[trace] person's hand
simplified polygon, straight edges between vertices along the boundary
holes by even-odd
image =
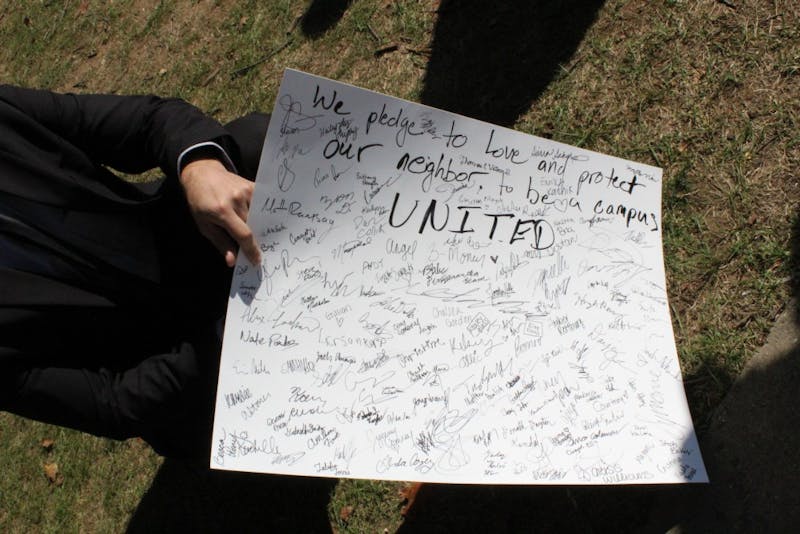
[[[187,164],[180,173],[180,182],[183,187],[194,219],[200,231],[222,254],[228,266],[232,267],[235,263],[237,246],[241,248],[248,259],[253,265],[260,263],[260,252],[257,246],[252,232],[246,222],[254,187],[253,183],[228,171],[219,161],[212,159],[200,159]]]

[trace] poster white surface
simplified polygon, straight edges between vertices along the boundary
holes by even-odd
[[[286,70],[269,127],[249,217],[263,254],[261,266],[251,266],[242,256],[236,265],[224,334],[211,459],[212,468],[301,475],[462,483],[523,484],[617,484],[706,482],[707,478],[686,402],[669,316],[661,242],[661,169],[576,148],[292,70]]]

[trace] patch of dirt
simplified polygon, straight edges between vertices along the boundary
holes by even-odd
[[[220,24],[226,17],[226,4],[233,3],[210,0],[202,0],[192,3],[191,10],[157,0],[134,0],[119,21],[98,25],[95,34],[71,57],[75,67],[64,81],[62,89],[78,88],[94,92],[117,92],[121,86],[128,92],[133,88],[141,88],[141,92],[152,92],[159,84],[159,78],[168,77],[176,65],[196,62],[200,56],[213,61],[214,41],[220,38]]]

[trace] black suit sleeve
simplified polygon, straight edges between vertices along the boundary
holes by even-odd
[[[128,173],[137,173],[158,166],[169,176],[175,176],[177,159],[181,152],[195,144],[210,140],[218,143],[235,159],[237,151],[232,139],[222,126],[193,106],[180,99],[169,99],[152,96],[82,95],[53,93],[48,91],[0,85],[0,101],[13,107],[84,152],[91,160]]]

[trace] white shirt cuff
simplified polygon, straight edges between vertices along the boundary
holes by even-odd
[[[205,141],[207,142],[198,143],[189,147],[182,151],[178,157],[177,166],[178,176],[181,173],[184,159],[193,152],[199,150],[208,151],[212,153],[208,156],[218,160],[225,166],[227,170],[233,173],[237,173],[236,168],[226,151],[218,144],[212,141]]]

